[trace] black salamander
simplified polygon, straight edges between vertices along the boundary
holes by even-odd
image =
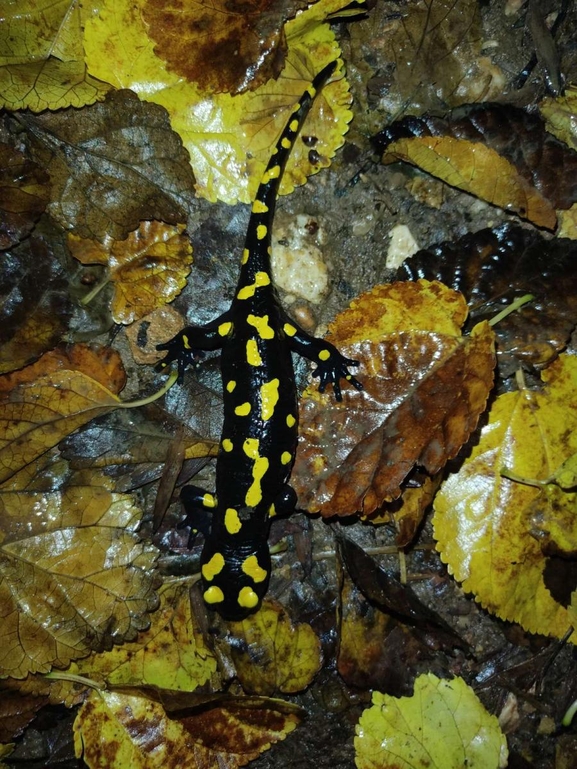
[[[216,466],[216,493],[212,495],[195,486],[183,487],[181,496],[187,515],[184,523],[202,530],[206,537],[201,559],[204,601],[226,619],[240,620],[256,609],[267,591],[271,567],[267,541],[271,517],[278,513],[290,513],[296,504],[296,494],[288,484],[297,445],[298,418],[297,397],[291,353],[296,352],[318,364],[313,376],[319,377],[321,393],[330,382],[337,399],[341,400],[340,379],[344,378],[359,390],[362,386],[348,371],[348,366],[356,366],[359,362],[343,357],[332,344],[309,335],[284,312],[272,281],[270,260],[271,248],[271,229],[280,180],[293,143],[316,95],[337,68],[333,61],[317,75],[294,108],[262,178],[252,209],[235,297],[229,310],[206,326],[189,326],[157,349],[168,351],[161,368],[176,360],[181,377],[187,364],[198,362],[203,350],[221,349],[221,367],[224,401],[224,423]]]

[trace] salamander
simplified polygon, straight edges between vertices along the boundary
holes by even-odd
[[[222,350],[220,359],[224,405],[224,420],[216,464],[216,486],[214,495],[190,484],[181,490],[181,499],[186,512],[184,523],[200,529],[206,537],[200,560],[204,601],[225,619],[240,620],[256,609],[267,591],[271,568],[271,561],[267,542],[271,516],[291,513],[296,503],[296,494],[288,483],[297,447],[298,427],[297,393],[291,353],[295,352],[317,364],[313,375],[319,378],[321,393],[331,382],[336,399],[341,400],[340,380],[344,379],[358,389],[362,386],[347,369],[359,363],[346,358],[329,342],[310,336],[283,310],[273,282],[271,270],[271,229],[280,180],[292,147],[316,94],[330,78],[337,67],[333,61],[317,75],[296,104],[270,158],[253,203],[241,263],[238,283],[230,309],[207,325],[186,327],[168,342],[158,345],[158,349],[167,351],[160,368],[177,361],[181,379],[186,365],[197,364],[206,350]]]

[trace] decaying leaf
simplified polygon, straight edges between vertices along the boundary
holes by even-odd
[[[29,109],[38,112],[47,109],[54,110],[70,106],[81,107],[103,97],[110,87],[88,74],[84,59],[82,32],[85,15],[82,4],[71,0],[56,3],[49,0],[19,0],[15,2],[4,3],[0,20],[0,105],[12,110]]]
[[[0,249],[6,249],[22,240],[31,230],[48,203],[49,195],[48,174],[18,150],[6,144],[0,144],[0,210],[2,214],[0,221]]]
[[[117,323],[130,324],[174,299],[185,285],[192,260],[192,247],[189,240],[184,234],[185,224],[173,226],[153,221],[145,221],[123,241],[117,241],[106,235],[101,243],[69,235],[69,244],[72,255],[84,264],[100,264],[108,266],[108,280],[114,283],[114,294],[111,310],[113,320]]]
[[[194,181],[187,154],[178,135],[172,130],[166,112],[157,105],[142,102],[130,91],[110,93],[104,102],[85,107],[82,111],[70,109],[21,118],[36,140],[37,153],[48,169],[53,187],[49,212],[63,227],[81,237],[103,240],[106,235],[120,240],[137,228],[141,220],[155,219],[174,224],[185,220],[192,203]]]
[[[2,284],[0,288],[0,374],[20,368],[26,365],[58,343],[66,330],[73,312],[73,302],[69,290],[69,276],[54,251],[57,246],[46,237],[34,234],[12,250],[2,255]]]
[[[506,739],[500,728],[496,717],[487,712],[471,688],[460,678],[443,680],[430,673],[417,677],[413,696],[398,699],[378,692],[373,692],[372,705],[363,712],[356,729],[357,735],[355,739],[356,765],[359,769],[381,769],[397,767],[416,769],[461,769],[466,766],[481,769],[504,769],[507,765],[508,753]]]
[[[81,756],[89,767],[126,765],[136,769],[193,769],[204,768],[235,769],[245,765],[294,730],[300,719],[296,714],[274,708],[274,703],[259,710],[237,704],[217,706],[204,712],[179,718],[167,715],[162,705],[150,698],[132,694],[101,692],[90,695],[80,710],[74,726],[76,755]]]
[[[330,327],[331,338],[348,358],[362,360],[357,376],[365,386],[362,392],[345,389],[342,403],[335,403],[333,397],[309,388],[301,399],[299,449],[291,481],[299,496],[299,505],[310,512],[320,512],[324,516],[349,515],[359,511],[370,514],[386,500],[396,499],[400,495],[402,482],[416,464],[432,475],[455,455],[474,429],[483,410],[493,381],[493,333],[486,323],[478,324],[467,338],[461,336],[460,328],[466,316],[466,303],[461,295],[438,283],[419,282],[379,286],[357,299]]]
[[[528,218],[539,226],[551,229],[555,226],[553,209],[568,209],[577,199],[577,153],[546,132],[544,121],[540,116],[518,108],[495,104],[463,108],[443,119],[427,116],[419,118],[409,117],[394,123],[373,137],[372,142],[378,152],[393,155],[397,144],[401,150],[399,157],[410,160],[408,147],[412,145],[419,158],[417,164],[426,163],[423,168],[453,185],[473,193],[503,208],[517,211],[524,218]],[[433,158],[430,152],[440,146],[439,159]],[[485,173],[476,173],[478,156],[479,166],[485,168]],[[523,188],[528,199],[523,203]]]
[[[543,385],[540,390],[522,389],[499,396],[491,408],[488,425],[482,429],[480,440],[458,473],[448,476],[434,502],[434,529],[441,557],[455,577],[487,609],[502,618],[519,623],[530,632],[562,637],[571,623],[566,606],[554,599],[545,582],[548,542],[560,541],[562,550],[577,539],[575,516],[576,492],[563,492],[554,484],[540,488],[510,480],[500,473],[502,467],[522,478],[548,478],[577,450],[577,357],[563,355],[542,373]]]
[[[21,678],[32,672],[48,672],[53,666],[64,667],[71,661],[112,643],[133,639],[138,631],[148,625],[148,613],[156,603],[153,587],[154,568],[157,552],[152,546],[141,544],[137,535],[141,514],[130,496],[112,493],[93,478],[94,486],[80,486],[52,492],[3,491],[0,495],[0,522],[2,546],[0,550],[0,642],[0,675]]]
[[[270,695],[281,692],[286,694],[299,692],[308,686],[318,671],[322,661],[320,643],[312,628],[304,623],[294,624],[280,605],[269,600],[264,601],[259,611],[242,622],[230,622],[229,642],[231,649],[231,655],[244,690],[251,693]],[[259,665],[254,664],[255,655],[258,655]]]
[[[575,124],[575,115],[577,112],[577,85],[568,85],[564,95],[556,98],[546,98],[539,106],[540,111],[546,121],[546,128],[548,132],[554,135],[574,150],[577,151],[577,128]]]
[[[452,242],[441,243],[419,251],[402,265],[397,273],[398,278],[439,280],[464,294],[469,304],[470,318],[465,328],[470,329],[473,323],[492,318],[519,297],[529,293],[534,297],[532,301],[500,321],[495,327],[500,376],[509,376],[521,365],[541,368],[551,362],[567,344],[575,326],[577,315],[577,247],[573,241],[561,238],[545,239],[538,233],[508,223],[493,229],[484,229]]]
[[[198,623],[192,615],[188,585],[165,585],[159,590],[160,608],[150,616],[151,626],[141,633],[136,641],[124,644],[109,651],[94,654],[73,664],[68,671],[111,686],[151,686],[166,690],[191,692],[206,683],[216,671],[216,660],[205,645],[201,633],[197,630]]]
[[[285,21],[307,6],[307,0],[285,0],[281,3],[272,0],[226,1],[209,2],[203,0],[172,5],[160,0],[146,0],[142,10],[144,21],[148,24],[150,36],[155,40],[154,53],[167,64],[168,69],[201,87],[204,91],[238,93],[256,88],[268,80],[277,77],[282,67],[286,50],[286,40],[283,27]]]
[[[287,24],[284,29],[287,42],[287,54],[284,68],[279,78],[265,83],[254,91],[232,96],[227,93],[212,95],[168,70],[164,63],[154,52],[154,42],[150,37],[140,9],[144,0],[104,0],[100,13],[87,22],[85,43],[90,72],[120,88],[131,88],[142,96],[166,107],[175,130],[179,132],[189,152],[196,179],[198,193],[212,201],[219,199],[229,203],[252,201],[269,156],[292,108],[316,73],[340,54],[333,31],[325,22],[327,16],[346,5],[346,0],[320,0]],[[311,174],[329,165],[331,158],[341,144],[352,114],[348,109],[351,99],[346,81],[341,77],[325,87],[313,106],[300,137],[310,137],[308,145],[299,139],[291,154],[281,185],[281,194],[288,194]]]

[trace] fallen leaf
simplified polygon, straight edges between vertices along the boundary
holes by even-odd
[[[573,241],[559,238],[546,239],[538,233],[509,223],[493,229],[484,229],[451,242],[445,242],[417,252],[398,269],[397,278],[439,280],[464,294],[470,307],[470,319],[465,328],[470,329],[473,323],[492,318],[519,297],[529,293],[534,297],[532,301],[498,322],[495,327],[500,377],[511,376],[520,366],[541,368],[549,364],[566,346],[574,329],[577,312],[577,247]]]
[[[140,542],[136,532],[140,524],[141,512],[134,504],[131,496],[113,493],[96,483],[92,486],[73,487],[52,492],[3,491],[0,495],[0,523],[2,544],[0,554],[1,675],[19,679],[30,673],[47,672],[54,666],[61,668],[92,650],[134,638],[137,631],[148,625],[148,613],[157,602],[152,587],[157,550]]]
[[[281,3],[270,0],[256,0],[229,2],[224,0],[187,2],[171,5],[159,0],[145,0],[142,11],[143,17],[155,42],[154,53],[167,64],[168,69],[187,80],[198,84],[204,91],[238,93],[256,88],[272,78],[277,78],[282,67],[286,50],[286,41],[283,29],[283,23],[309,4],[306,0],[285,0]]]
[[[245,691],[263,695],[270,695],[280,692],[287,694],[299,692],[308,686],[320,668],[322,660],[319,640],[310,626],[304,623],[293,624],[283,608],[274,601],[264,601],[259,611],[241,622],[228,622],[229,632],[228,640],[231,655],[240,681]],[[259,661],[258,665],[254,664],[255,656]]]
[[[577,132],[575,124],[575,114],[577,111],[577,85],[573,85],[569,84],[566,89],[564,95],[554,98],[547,98],[543,100],[539,106],[540,113],[546,120],[546,130],[550,133],[554,135],[574,150],[577,151]]]
[[[117,323],[130,324],[174,299],[186,284],[186,278],[189,273],[192,260],[192,247],[188,238],[184,234],[185,224],[173,226],[153,221],[145,221],[123,241],[117,241],[106,235],[102,244],[96,241],[82,239],[69,234],[69,244],[72,255],[83,264],[102,264],[108,267],[107,281],[114,283],[114,293],[111,310],[113,320]]]
[[[465,766],[481,769],[504,769],[507,765],[508,753],[506,739],[501,731],[496,717],[487,712],[471,688],[460,677],[445,681],[429,673],[417,677],[413,696],[398,699],[379,692],[373,692],[372,706],[364,711],[356,728],[355,747],[357,769],[394,769],[404,767],[414,769],[461,769]]]
[[[509,201],[512,206],[519,205],[525,208],[520,214],[543,226],[554,227],[553,217],[545,207],[539,217],[528,213],[534,205],[538,212],[541,199],[553,209],[568,209],[577,199],[577,153],[546,132],[544,120],[537,114],[510,106],[491,104],[462,107],[444,118],[425,116],[419,118],[408,117],[394,123],[373,137],[372,142],[377,152],[385,152],[391,143],[414,137],[436,146],[432,139],[448,139],[459,140],[440,145],[457,148],[462,147],[476,162],[477,152],[489,169],[493,152],[501,158],[488,178],[478,173],[470,191],[492,202],[494,195],[501,195],[498,186],[505,181],[497,176],[505,170],[509,186],[513,180],[507,164],[513,167],[514,172],[526,182],[526,190],[531,190],[527,205],[523,204],[522,197]],[[507,191],[501,194],[504,199],[496,204],[507,209]],[[477,183],[486,188],[483,195],[474,188]],[[519,195],[519,179],[514,179],[515,185],[512,189]],[[491,184],[495,185],[495,193],[490,195]],[[456,181],[462,172],[457,168]],[[450,163],[446,173],[451,176]],[[464,178],[471,177],[466,171]]]
[[[27,236],[44,210],[49,200],[49,177],[45,171],[18,150],[6,144],[0,144],[0,210],[3,214],[0,224],[0,249],[5,249],[17,243]]]
[[[333,397],[309,387],[301,400],[299,448],[291,481],[299,496],[299,506],[311,512],[321,512],[323,516],[348,515],[360,511],[369,516],[385,501],[396,499],[401,493],[401,484],[416,464],[434,475],[455,455],[474,429],[483,410],[493,382],[493,333],[485,322],[476,326],[468,337],[461,337],[460,328],[466,316],[466,304],[462,296],[438,283],[419,282],[379,286],[357,299],[332,323],[330,338],[346,357],[361,360],[361,366],[355,374],[365,387],[361,393],[348,388],[343,392],[343,402],[335,403]]]
[[[491,407],[488,424],[481,430],[480,439],[459,471],[448,477],[435,499],[433,525],[441,557],[457,580],[487,609],[503,619],[519,623],[529,632],[562,637],[571,623],[565,606],[553,599],[544,581],[544,571],[548,563],[541,546],[552,535],[558,538],[561,527],[575,539],[575,492],[566,493],[552,485],[540,488],[509,480],[501,474],[501,468],[511,469],[518,477],[547,478],[577,449],[577,358],[564,354],[542,373],[543,384],[540,390],[522,389],[499,396]]]
[[[0,702],[0,743],[7,743],[12,741],[21,734],[28,725],[35,717],[38,710],[48,703],[46,697],[27,696],[16,692],[5,691],[0,689],[1,693]]]
[[[104,102],[86,107],[81,111],[71,109],[20,118],[34,138],[38,161],[47,167],[53,186],[49,212],[66,229],[81,237],[103,240],[107,235],[120,240],[138,227],[141,220],[156,219],[175,224],[184,220],[193,204],[193,179],[188,156],[178,135],[172,130],[166,112],[157,105],[141,102],[132,92],[123,91],[110,93]]]
[[[245,765],[294,730],[299,720],[297,716],[272,707],[255,710],[237,705],[226,705],[180,719],[169,717],[159,703],[148,697],[121,693],[100,692],[91,694],[79,711],[74,727],[76,756],[83,758],[88,767],[125,765],[135,769],[200,769],[234,769]]]
[[[69,276],[64,265],[59,258],[58,245],[43,235],[34,234],[21,244],[2,256],[2,285],[0,289],[0,374],[23,367],[57,344],[66,331],[73,313],[74,304],[69,289]]]
[[[197,184],[198,194],[212,201],[219,199],[229,203],[252,201],[271,152],[292,109],[316,73],[340,54],[334,34],[324,20],[347,4],[345,0],[319,0],[284,27],[288,47],[285,66],[279,78],[265,83],[254,91],[232,96],[227,93],[212,95],[168,70],[165,64],[155,53],[141,10],[144,0],[135,3],[130,0],[104,0],[100,13],[87,21],[85,42],[90,72],[119,88],[131,88],[143,97],[166,107],[173,127],[180,135],[189,153]],[[288,194],[311,174],[330,164],[330,160],[340,146],[352,114],[348,108],[351,102],[347,81],[341,78],[330,83],[315,102],[289,160],[281,185],[281,194]],[[315,152],[301,140],[307,136],[312,137]]]

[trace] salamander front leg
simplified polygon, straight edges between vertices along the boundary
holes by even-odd
[[[297,501],[297,496],[295,491],[290,485],[286,484],[282,489],[275,501],[269,510],[269,517],[273,517],[279,515],[290,515],[295,509]]]
[[[212,516],[211,512],[216,506],[216,499],[214,495],[197,486],[191,485],[187,485],[181,489],[181,498],[186,514],[184,519],[178,524],[178,528],[191,527],[189,539],[189,548],[197,532],[201,531],[205,538],[209,536],[211,525]]]
[[[190,326],[185,328],[168,341],[157,346],[156,350],[167,350],[167,356],[157,364],[156,369],[162,372],[171,362],[177,361],[179,378],[180,382],[188,365],[197,365],[204,356],[204,351],[220,349],[223,345],[224,341],[232,331],[232,324],[229,319],[230,311],[228,311],[204,326]]]
[[[289,319],[284,323],[283,328],[288,340],[291,350],[295,352],[317,364],[317,368],[313,372],[313,377],[319,378],[319,391],[324,392],[328,383],[332,384],[335,397],[338,402],[342,400],[340,380],[345,379],[358,390],[363,390],[363,385],[347,370],[351,366],[359,366],[359,361],[346,358],[339,352],[335,346],[325,340],[309,335],[293,321]]]

